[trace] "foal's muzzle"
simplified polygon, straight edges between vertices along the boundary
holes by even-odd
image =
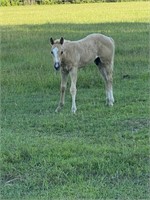
[[[59,70],[60,66],[60,64],[61,63],[58,62],[54,63],[54,68],[57,70]]]

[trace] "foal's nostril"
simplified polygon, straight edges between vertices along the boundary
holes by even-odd
[[[59,71],[60,65],[57,61],[54,65],[54,67],[57,71],[58,69]]]

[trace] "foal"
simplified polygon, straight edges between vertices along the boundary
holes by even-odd
[[[53,56],[54,62],[54,68],[57,70],[61,69],[61,86],[60,101],[58,106],[56,112],[60,111],[64,104],[65,96],[65,91],[67,83],[67,78],[69,73],[71,80],[71,84],[70,91],[72,98],[72,112],[75,113],[77,109],[75,100],[76,98],[76,91],[77,73],[78,69],[92,62],[94,62],[98,67],[101,73],[105,83],[106,91],[106,101],[107,105],[113,106],[114,101],[113,92],[113,76],[112,78],[113,72],[114,56],[115,50],[115,46],[114,41],[112,38],[105,36],[101,34],[91,34],[86,37],[80,40],[76,41],[70,41],[66,40],[62,37],[54,41],[51,37],[50,39],[51,47],[51,52]]]

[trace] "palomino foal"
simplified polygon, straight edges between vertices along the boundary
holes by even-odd
[[[112,87],[113,79],[113,68],[114,60],[115,46],[114,41],[112,38],[105,36],[101,34],[92,34],[80,40],[76,41],[72,41],[64,40],[64,38],[58,39],[54,41],[51,37],[50,42],[52,46],[51,48],[51,52],[53,56],[54,62],[54,68],[57,70],[61,69],[61,86],[60,101],[58,106],[56,110],[56,112],[60,111],[64,104],[65,96],[65,91],[67,83],[67,78],[69,73],[71,80],[71,84],[70,91],[72,98],[72,112],[75,113],[77,109],[76,106],[76,90],[77,74],[78,68],[82,67],[91,62],[94,62],[98,67],[101,73],[105,83],[106,89],[106,101],[107,105],[113,106],[114,101],[113,92],[113,85]]]

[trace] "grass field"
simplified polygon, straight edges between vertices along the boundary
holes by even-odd
[[[149,2],[144,2],[128,3],[115,3],[72,5],[1,7],[0,11],[2,16],[0,21],[1,29],[1,134],[1,199],[20,200],[79,199],[149,199],[149,105],[149,24]],[[56,38],[62,36],[68,39],[77,40],[93,32],[99,32],[114,38],[116,45],[116,51],[114,73],[114,96],[116,101],[113,108],[105,107],[105,97],[104,84],[95,65],[90,65],[85,69],[80,70],[78,75],[77,114],[73,116],[70,111],[71,105],[71,99],[69,91],[69,82],[66,97],[66,103],[64,109],[59,114],[53,113],[59,101],[59,92],[60,76],[54,72],[49,44],[49,36]]]

